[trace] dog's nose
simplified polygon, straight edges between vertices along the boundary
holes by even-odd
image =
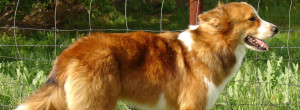
[[[272,31],[275,33],[273,34],[277,34],[279,30],[277,26],[276,26],[272,28]]]

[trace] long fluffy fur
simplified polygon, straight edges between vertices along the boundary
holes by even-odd
[[[169,32],[160,34],[145,32],[119,33],[112,34],[100,33],[95,33],[85,37],[80,38],[67,49],[63,51],[56,61],[46,83],[26,100],[18,109],[35,110],[47,109],[52,110],[56,109],[59,110],[67,109],[72,110],[97,109],[102,110],[114,110],[118,100],[133,102],[146,107],[157,107],[157,109],[198,110],[209,109],[212,105],[208,101],[209,95],[208,91],[212,90],[209,84],[216,87],[226,84],[229,76],[233,76],[234,72],[233,68],[238,68],[243,55],[237,57],[237,52],[235,52],[239,45],[244,45],[243,41],[247,34],[255,33],[260,25],[260,21],[250,22],[247,20],[250,14],[255,13],[249,5],[245,3],[233,3],[229,4],[219,4],[218,7],[199,16],[200,22],[199,27],[189,29],[182,33]],[[240,10],[247,10],[241,14]],[[245,46],[241,46],[243,51]]]

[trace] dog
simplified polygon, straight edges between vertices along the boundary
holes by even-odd
[[[202,110],[212,108],[222,90],[239,69],[247,48],[256,51],[268,51],[268,45],[263,40],[273,37],[278,31],[278,27],[261,19],[253,7],[245,2],[235,2],[226,4],[219,3],[215,8],[198,16],[200,22],[198,26],[191,26],[186,30],[180,33],[170,32],[156,34],[148,32],[116,33],[94,33],[85,37],[80,38],[68,48],[63,51],[58,57],[44,85],[35,92],[22,104],[17,107],[17,110],[88,110],[114,110],[118,100],[135,106],[144,110]]]

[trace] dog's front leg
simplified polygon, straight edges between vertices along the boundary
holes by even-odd
[[[205,110],[207,107],[207,90],[206,86],[202,86],[205,85],[204,82],[202,82],[198,80],[189,80],[189,83],[185,84],[187,85],[182,85],[183,88],[181,94],[179,98],[179,105],[178,110]]]

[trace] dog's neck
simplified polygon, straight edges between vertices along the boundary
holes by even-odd
[[[189,60],[188,62],[192,65],[190,66],[196,65],[200,65],[202,64],[206,66],[201,69],[205,68],[210,70],[210,73],[203,73],[210,79],[214,81],[215,85],[217,85],[221,84],[224,79],[232,74],[232,71],[235,65],[235,64],[239,62],[240,57],[243,58],[244,54],[242,54],[242,56],[237,57],[236,52],[237,50],[239,55],[242,50],[245,50],[245,48],[241,48],[237,45],[233,45],[224,40],[226,36],[222,36],[217,34],[215,36],[213,33],[209,32],[204,32],[198,29],[197,29],[192,30],[190,29],[183,32],[179,35],[178,39],[181,40],[188,50],[188,54],[187,56]],[[199,70],[195,69],[193,73],[197,73],[201,72],[200,68]],[[213,43],[210,42],[213,41]],[[221,38],[224,37],[223,39]]]

